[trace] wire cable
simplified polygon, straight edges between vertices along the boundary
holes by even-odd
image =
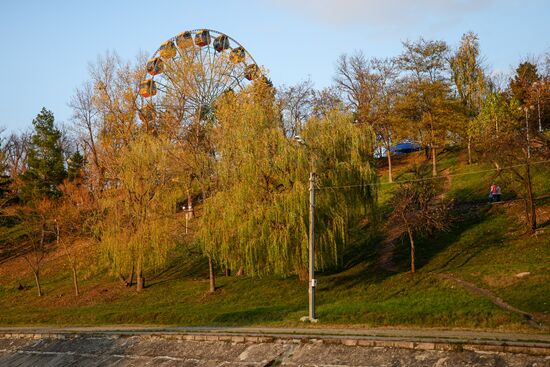
[[[497,168],[488,169],[484,170],[480,170],[472,172],[466,172],[426,178],[404,180],[398,181],[368,184],[345,185],[341,186],[318,186],[317,190],[336,189],[343,189],[364,187],[371,186],[379,186],[401,184],[411,182],[415,182],[431,180],[443,179],[447,179],[451,177],[455,177],[471,175],[505,170],[519,167],[526,166],[527,162],[523,164],[520,164]],[[532,162],[528,165],[534,165],[541,164],[550,163],[550,160],[545,160],[543,161]]]

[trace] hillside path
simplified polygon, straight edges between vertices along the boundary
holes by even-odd
[[[520,315],[526,319],[532,326],[539,328],[543,327],[545,325],[544,320],[536,319],[534,315],[527,312],[521,310],[509,304],[499,297],[494,294],[489,290],[478,286],[475,284],[456,277],[453,275],[446,273],[435,273],[438,277],[447,280],[451,281],[465,288],[476,295],[481,296],[489,300],[494,304],[499,307],[503,309]]]
[[[405,230],[402,226],[398,226],[388,222],[387,229],[387,235],[381,243],[378,249],[378,263],[381,268],[389,272],[397,272],[398,270],[393,258],[396,246],[394,242],[401,238],[405,232]],[[452,180],[449,169],[444,169],[441,173],[445,179],[444,187],[441,193],[436,197],[437,201],[443,200],[450,189],[451,188]]]

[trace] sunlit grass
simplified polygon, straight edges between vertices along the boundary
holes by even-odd
[[[438,276],[442,273],[448,273],[490,290],[510,304],[524,311],[550,317],[550,305],[547,296],[550,292],[550,238],[543,227],[537,236],[527,236],[520,218],[522,205],[510,206],[486,205],[484,201],[490,176],[486,174],[453,176],[448,196],[460,202],[473,202],[476,206],[465,215],[457,212],[457,221],[449,232],[419,240],[417,244],[418,274],[409,275],[409,250],[407,241],[398,242],[394,257],[398,270],[397,274],[388,272],[378,267],[376,245],[360,240],[366,233],[356,229],[352,233],[359,247],[347,256],[348,269],[340,272],[327,272],[319,275],[317,308],[320,325],[343,325],[485,328],[524,330],[531,327],[521,316],[499,308],[488,300]],[[168,266],[147,279],[147,287],[141,294],[127,288],[100,269],[92,276],[82,280],[82,294],[78,299],[74,295],[69,271],[51,263],[43,278],[45,297],[36,297],[32,279],[26,272],[8,281],[0,279],[0,325],[42,324],[67,325],[144,324],[153,325],[240,325],[303,326],[298,320],[308,312],[307,283],[298,281],[297,277],[226,277],[219,274],[216,294],[208,294],[207,264],[194,253],[180,247],[172,256]],[[440,169],[452,174],[478,171],[487,166],[480,164],[467,166],[454,151],[441,154]],[[537,195],[548,193],[548,169],[540,169],[535,179]],[[407,166],[396,165],[396,178],[406,177]],[[394,185],[382,185],[381,196],[389,197]],[[522,278],[515,276],[522,272],[531,272],[529,276]],[[549,207],[548,199],[540,199],[539,204]],[[24,290],[17,290],[19,283],[25,286]]]

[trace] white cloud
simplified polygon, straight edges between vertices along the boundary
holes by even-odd
[[[497,1],[495,0],[268,0],[278,6],[324,23],[328,23],[332,25],[359,24],[370,24],[378,26],[387,26],[393,28],[422,23],[430,20],[439,23],[447,21],[455,21],[473,12],[483,9]]]

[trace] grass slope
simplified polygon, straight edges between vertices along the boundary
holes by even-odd
[[[473,206],[464,211],[452,231],[417,242],[418,274],[408,274],[408,243],[404,240],[398,243],[394,252],[394,259],[399,271],[390,273],[377,265],[377,247],[361,249],[362,260],[343,272],[319,275],[318,316],[322,325],[449,327],[518,330],[533,330],[520,315],[501,309],[484,297],[472,293],[457,284],[439,277],[440,273],[452,274],[489,290],[514,306],[548,321],[550,314],[550,239],[546,226],[550,217],[550,203],[547,199],[539,200],[542,228],[533,236],[526,236],[523,230],[521,205],[516,202],[494,205],[483,204],[491,179],[491,173],[451,176],[448,196],[462,202],[471,202]],[[178,249],[165,269],[149,279],[147,289],[139,294],[106,276],[97,267],[82,273],[82,295],[78,298],[73,295],[72,280],[61,256],[51,256],[45,266],[43,277],[45,295],[41,299],[35,295],[32,279],[22,259],[11,259],[0,264],[0,325],[42,324],[59,325],[149,324],[182,325],[271,325],[298,326],[299,318],[307,314],[307,285],[294,278],[219,277],[216,294],[207,294],[206,264],[186,249]],[[452,175],[478,171],[488,168],[480,165],[466,166],[456,153],[448,152],[441,156],[440,169]],[[538,195],[548,194],[549,168],[540,167],[537,172],[536,189]],[[396,158],[395,177],[406,177],[406,169],[417,157]],[[382,201],[389,196],[396,186],[384,185],[380,196]],[[530,272],[529,276],[520,279],[515,275],[522,272]],[[93,264],[93,256],[88,256],[89,264]],[[18,290],[19,283],[25,286],[23,290]]]

